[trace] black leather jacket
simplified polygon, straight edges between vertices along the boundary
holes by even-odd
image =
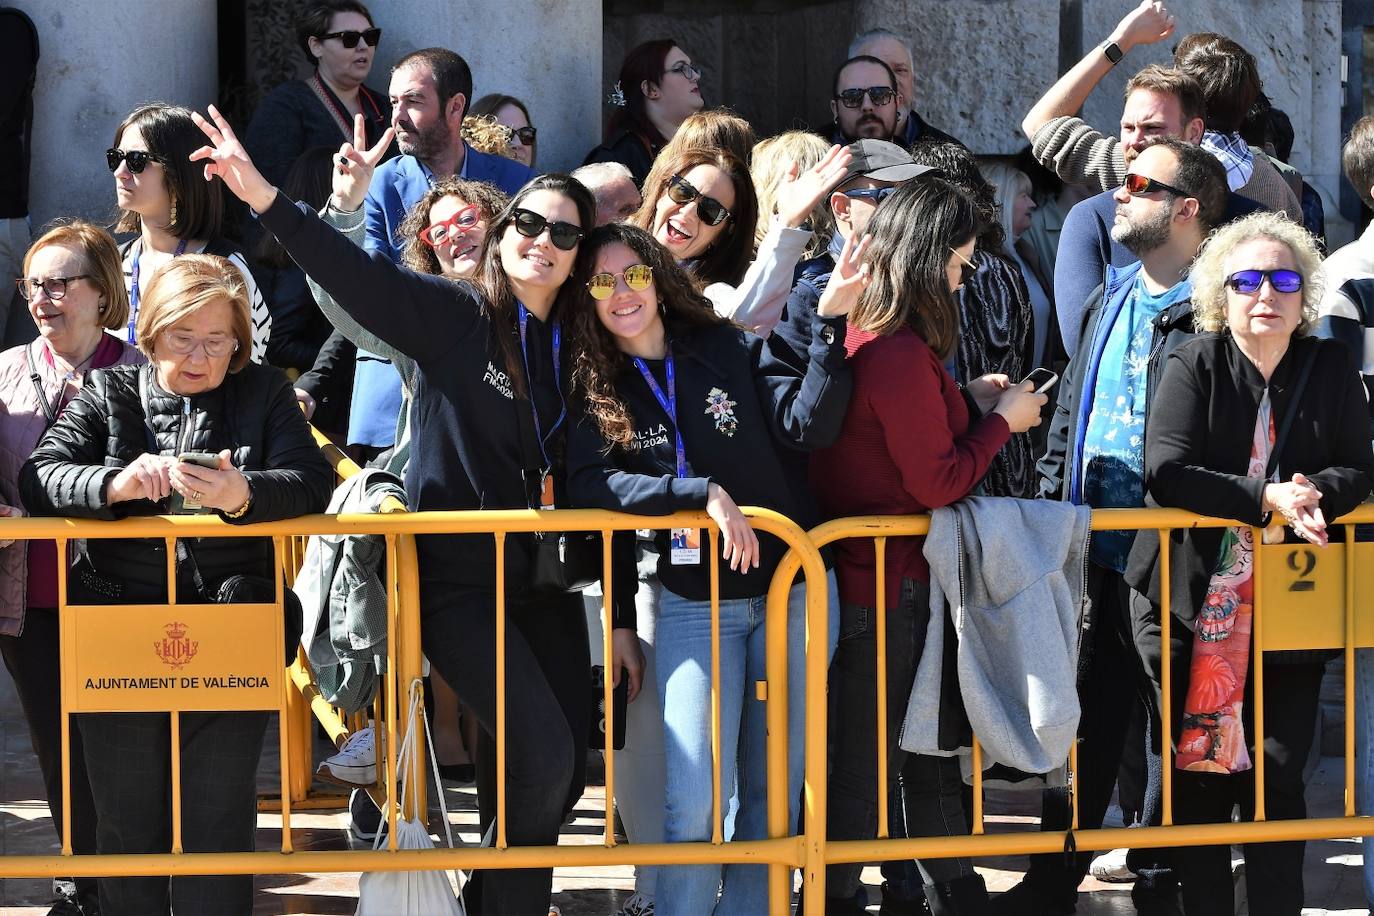
[[[248,513],[230,523],[240,524],[289,518],[324,511],[333,485],[333,471],[314,442],[285,375],[279,369],[250,363],[211,391],[186,398],[167,393],[156,384],[153,366],[123,366],[92,372],[86,385],[46,434],[20,472],[21,495],[32,514],[106,519],[167,513],[168,503],[139,500],[110,505],[106,500],[107,483],[138,456],[154,449],[164,455],[229,449],[233,464],[245,474],[254,493]],[[124,586],[124,602],[165,600],[165,543],[157,539],[90,539],[79,548],[97,573]],[[270,575],[272,550],[269,538],[193,538],[195,558],[206,583],[214,583],[234,573]],[[146,419],[139,391],[139,374],[146,375],[149,409]]]

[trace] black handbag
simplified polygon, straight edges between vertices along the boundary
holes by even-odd
[[[276,599],[274,583],[269,577],[246,574],[232,574],[210,587],[203,578],[190,545],[186,539],[177,539],[176,546],[179,573],[183,571],[188,574],[197,594],[207,603],[240,604],[272,604]],[[296,592],[282,583],[284,632],[284,664],[289,665],[295,660],[303,629],[303,605]]]
[[[542,531],[533,533],[528,585],[534,590],[565,593],[579,591],[600,580],[602,562],[601,538],[599,532],[572,532]],[[527,505],[532,508],[539,506],[545,473],[534,456],[538,451],[535,445],[532,406],[527,419],[520,407],[521,399],[513,398],[521,446],[522,472]]]

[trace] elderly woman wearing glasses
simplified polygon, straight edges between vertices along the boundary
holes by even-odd
[[[105,330],[124,328],[129,304],[120,273],[119,253],[112,237],[91,223],[74,221],[45,233],[28,251],[18,285],[40,334],[35,341],[0,353],[0,516],[23,515],[25,505],[18,495],[19,470],[43,434],[61,416],[91,370],[145,361],[135,348]],[[43,778],[55,828],[61,833],[62,814],[56,546],[52,541],[0,541],[0,653],[16,687]],[[95,853],[95,819],[79,734],[72,733],[72,846],[77,855]],[[78,879],[75,888],[83,907],[96,898],[95,880]]]
[[[261,100],[245,133],[244,142],[265,175],[275,184],[283,186],[293,162],[305,151],[316,146],[336,147],[353,139],[353,119],[361,114],[365,122],[368,147],[375,143],[390,124],[392,111],[386,93],[365,86],[383,30],[376,27],[368,8],[357,0],[318,0],[306,7],[296,23],[296,43],[313,71],[308,78],[281,83]]]
[[[1147,427],[1145,480],[1151,503],[1241,521],[1243,527],[1180,529],[1171,533],[1170,577],[1172,709],[1175,822],[1226,822],[1237,803],[1246,819],[1254,817],[1254,755],[1265,754],[1265,810],[1269,820],[1305,818],[1303,771],[1312,742],[1326,651],[1270,652],[1263,659],[1263,736],[1255,730],[1252,629],[1254,527],[1264,529],[1264,543],[1306,542],[1319,551],[1332,536],[1327,523],[1356,507],[1374,487],[1374,460],[1368,435],[1368,413],[1357,364],[1342,343],[1309,337],[1321,288],[1320,257],[1310,234],[1278,213],[1251,215],[1215,232],[1191,270],[1196,325],[1207,332],[1176,349],[1167,360]],[[1302,842],[1246,844],[1248,897],[1266,913],[1298,915],[1303,902]],[[1155,532],[1140,532],[1125,575],[1133,589],[1131,610],[1137,645],[1158,688],[1161,676],[1159,541]],[[1187,914],[1230,913],[1234,909],[1229,845],[1177,849],[1174,862]]]
[[[117,367],[96,372],[44,436],[20,472],[20,493],[31,513],[107,520],[188,510],[209,513],[236,524],[284,519],[324,510],[334,474],[313,441],[284,373],[248,361],[251,338],[248,296],[240,271],[227,259],[209,255],[184,255],[163,267],[148,281],[136,336],[151,365]],[[96,846],[99,854],[168,852],[171,845],[169,720],[165,714],[90,714],[79,721],[98,824]],[[182,840],[187,851],[247,851],[253,848],[256,823],[255,777],[267,719],[267,713],[189,713],[181,715]],[[78,543],[68,599],[81,604],[134,604],[166,601],[168,560],[162,540],[94,539]],[[100,905],[104,914],[244,914],[252,910],[252,878],[248,875],[100,878]],[[180,602],[211,602],[220,583],[236,573],[272,579],[272,542],[265,538],[183,538],[177,546],[177,597]]]

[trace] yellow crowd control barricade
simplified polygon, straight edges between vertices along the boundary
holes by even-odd
[[[973,746],[973,827],[970,836],[950,838],[888,838],[887,738],[881,725],[877,733],[878,838],[871,840],[825,841],[826,722],[808,720],[805,792],[806,820],[803,879],[809,915],[821,911],[809,902],[824,899],[825,864],[875,862],[906,858],[972,857],[1064,852],[1069,842],[1080,851],[1298,840],[1373,835],[1374,818],[1355,816],[1355,728],[1358,714],[1354,701],[1355,648],[1374,647],[1374,543],[1355,542],[1355,524],[1374,522],[1374,504],[1365,504],[1336,522],[1345,526],[1343,540],[1321,548],[1306,544],[1262,545],[1261,531],[1255,529],[1253,633],[1254,653],[1301,649],[1339,649],[1345,653],[1345,797],[1342,817],[1279,821],[1264,819],[1264,754],[1255,754],[1255,818],[1248,822],[1180,825],[1173,824],[1172,787],[1170,628],[1169,588],[1162,589],[1162,754],[1164,762],[1163,826],[1078,830],[1077,756],[1073,747],[1069,758],[1073,830],[986,834],[981,752],[975,735]],[[886,722],[886,640],[884,546],[888,538],[924,535],[929,531],[929,516],[872,516],[837,519],[809,532],[815,549],[853,538],[873,541],[876,551],[876,721]],[[1093,512],[1092,530],[1159,530],[1161,546],[1160,575],[1169,576],[1169,531],[1182,528],[1234,526],[1238,523],[1171,509],[1114,509]],[[825,675],[809,645],[807,688],[808,709],[824,710]],[[1264,741],[1263,664],[1253,665],[1256,744]],[[797,568],[790,555],[780,565],[774,587]]]
[[[300,660],[289,670],[282,667],[282,592],[271,604],[233,605],[178,604],[171,584],[165,605],[78,606],[67,603],[65,569],[60,576],[64,743],[72,715],[91,712],[162,711],[173,717],[172,774],[179,773],[178,713],[193,710],[268,709],[281,714],[281,852],[181,853],[179,785],[173,775],[173,852],[147,855],[74,856],[68,843],[60,856],[8,856],[0,859],[0,877],[98,876],[382,871],[451,868],[591,867],[642,864],[756,863],[770,866],[779,885],[804,861],[802,840],[789,820],[786,771],[787,592],[800,568],[806,582],[809,665],[824,679],[828,606],[825,567],[805,532],[788,519],[767,510],[744,509],[754,528],[786,541],[794,558],[786,582],[775,583],[768,597],[766,679],[751,686],[768,707],[768,840],[725,843],[720,824],[725,801],[720,781],[720,677],[718,652],[713,654],[711,717],[716,831],[708,843],[617,844],[613,829],[614,759],[610,746],[615,730],[611,680],[606,678],[606,832],[601,846],[511,847],[506,836],[505,656],[497,651],[497,794],[495,839],[493,848],[395,850],[396,792],[386,795],[391,841],[384,850],[294,851],[291,838],[292,774],[309,761],[309,736],[294,735],[293,704],[303,701],[341,729],[348,727],[311,687]],[[386,786],[396,786],[399,688],[420,674],[418,573],[413,539],[424,534],[487,534],[496,542],[496,642],[506,640],[505,569],[508,534],[549,530],[601,532],[604,562],[609,571],[611,534],[653,527],[707,527],[711,554],[720,555],[720,534],[704,511],[649,518],[592,510],[513,510],[320,516],[232,527],[213,517],[151,517],[110,522],[69,519],[0,519],[0,538],[56,540],[63,557],[71,541],[82,538],[162,538],[167,545],[169,582],[173,583],[176,537],[272,537],[278,566],[291,567],[290,541],[311,534],[381,534],[388,545],[388,670],[385,681]],[[607,575],[603,608],[604,654],[612,658],[609,612],[614,593]],[[713,644],[719,643],[719,580],[711,575]],[[791,888],[772,898],[772,912],[786,912]],[[64,760],[64,797],[70,798],[69,761]],[[812,715],[824,721],[824,702]]]

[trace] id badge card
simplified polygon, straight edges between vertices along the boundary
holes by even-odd
[[[553,480],[551,474],[546,473],[542,475],[539,508],[551,510],[555,508]]]
[[[670,565],[694,565],[700,563],[701,555],[701,548],[700,544],[701,530],[696,528],[671,528],[670,533]]]

